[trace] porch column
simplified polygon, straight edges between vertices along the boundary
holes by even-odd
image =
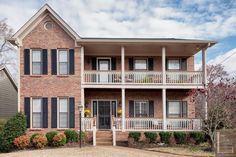
[[[125,130],[125,90],[126,89],[122,88],[122,132],[126,131]]]
[[[83,107],[81,113],[82,120],[81,127],[82,131],[84,131],[84,118],[83,120],[84,116],[84,109],[85,105],[84,96],[84,88],[81,88],[81,104]]]
[[[162,82],[165,86],[166,82],[166,47],[163,46],[162,49]]]
[[[166,89],[162,89],[162,100],[163,108],[162,106],[163,110],[163,130],[166,131],[167,130],[167,126],[166,113]]]
[[[84,48],[82,45],[81,50],[81,84],[84,84]]]
[[[206,59],[206,48],[203,48],[202,51],[202,67],[203,79],[204,89],[208,88],[207,87],[207,74]],[[204,100],[204,104],[205,114],[205,118],[206,120],[208,116],[207,115],[208,109],[206,108],[208,108],[206,99],[207,95],[205,95]]]
[[[121,48],[121,70],[122,80],[122,84],[126,83],[125,82],[125,49],[123,45]]]

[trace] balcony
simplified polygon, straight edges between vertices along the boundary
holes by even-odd
[[[122,73],[119,71],[84,71],[84,84],[120,84],[124,82],[124,84],[154,84],[159,85],[163,84],[163,73],[161,72],[149,71],[143,72],[135,71],[131,71],[125,72],[125,74],[124,81],[122,81]],[[203,73],[200,71],[175,71],[171,72],[167,71],[165,76],[166,80],[165,79],[166,84],[173,85],[201,85],[203,82]]]

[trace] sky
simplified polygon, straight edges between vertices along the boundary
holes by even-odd
[[[38,9],[47,3],[82,37],[145,37],[149,38],[153,37],[158,38],[177,38],[200,39],[214,40],[218,42],[216,45],[207,50],[207,64],[213,64],[222,63],[230,74],[236,74],[236,0],[151,0],[9,0],[0,0],[0,19],[7,18],[8,25],[13,28],[15,32],[32,16],[36,13]],[[198,53],[195,57],[195,71],[201,66],[201,53]]]

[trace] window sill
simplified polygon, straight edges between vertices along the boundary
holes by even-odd
[[[57,128],[57,131],[64,131],[70,129],[68,128]]]
[[[30,77],[42,77],[42,75],[30,75]]]
[[[55,75],[58,77],[69,77],[69,75]]]
[[[42,131],[44,129],[42,128],[30,128],[29,131]]]

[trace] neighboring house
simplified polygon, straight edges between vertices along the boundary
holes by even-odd
[[[18,110],[17,99],[17,86],[13,78],[7,68],[6,66],[0,65],[0,119],[7,119],[15,115]]]
[[[45,131],[53,129],[59,129],[72,128],[79,129],[79,105],[85,106],[82,110],[82,117],[85,110],[91,110],[87,117],[82,120],[82,130],[91,131],[94,123],[98,130],[111,129],[112,125],[115,125],[120,134],[130,131],[142,131],[179,130],[186,131],[199,130],[201,127],[201,121],[196,119],[195,106],[191,103],[188,93],[191,89],[196,88],[203,89],[206,82],[206,49],[214,45],[216,41],[163,38],[81,38],[49,5],[44,5],[9,41],[14,45],[18,46],[19,50],[19,71],[20,75],[19,92],[19,106],[21,111],[24,111],[27,116],[27,124],[31,131]],[[202,50],[202,71],[194,71],[194,55]]]

